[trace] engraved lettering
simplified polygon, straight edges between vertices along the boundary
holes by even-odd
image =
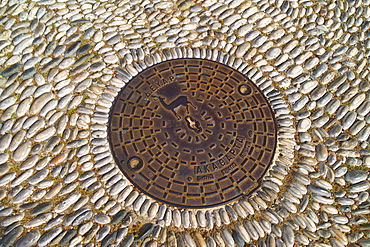
[[[214,162],[209,164],[194,166],[194,174],[204,174],[213,172],[222,168],[225,167],[224,170],[228,167],[235,158],[239,155],[243,158],[248,154],[249,146],[250,146],[250,142],[245,142],[245,139],[242,137],[237,137],[233,147],[229,150],[229,152],[225,154],[225,156]],[[172,127],[177,126],[175,123],[170,122],[168,127]]]
[[[207,165],[194,166],[194,174],[203,174],[213,172],[215,170],[211,164],[207,164]],[[218,168],[219,167],[215,168],[218,169]]]
[[[202,172],[199,166],[195,166],[194,169],[194,174],[197,174],[202,173]]]
[[[161,81],[148,82],[149,86],[149,88],[152,92],[152,93],[156,91],[162,87],[170,83],[173,83],[175,81],[175,77],[174,76],[170,76],[169,75],[168,80],[164,79],[161,79]],[[148,97],[152,95],[150,94],[145,93],[145,95]]]
[[[208,175],[202,176],[198,176],[197,178],[197,181],[204,181],[213,180],[214,178],[212,174]]]
[[[222,175],[225,175],[229,173],[237,167],[238,166],[234,163],[232,163],[232,164],[221,171]]]
[[[214,163],[212,163],[211,166],[213,170],[217,170],[220,168]]]
[[[219,162],[222,167],[226,165],[226,162],[225,161],[221,159],[220,161],[219,159]]]
[[[210,172],[209,167],[208,169],[208,165],[205,165],[204,168],[205,172],[204,170],[204,173]]]
[[[245,146],[242,151],[240,155],[240,157],[244,158],[248,155],[248,151],[251,143],[250,142],[246,142]]]
[[[228,161],[229,163],[234,157],[227,155],[225,157]]]

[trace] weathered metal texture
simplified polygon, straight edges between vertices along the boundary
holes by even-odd
[[[238,71],[216,62],[200,59],[177,59],[160,63],[145,70],[132,79],[119,93],[110,112],[109,133],[110,144],[116,163],[128,179],[139,189],[146,194],[162,202],[180,207],[191,208],[211,207],[228,202],[249,193],[256,188],[269,166],[275,153],[277,130],[273,112],[262,92],[254,84]]]

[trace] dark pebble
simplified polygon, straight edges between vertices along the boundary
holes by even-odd
[[[237,246],[242,247],[245,245],[245,242],[237,231],[233,230],[232,231],[232,236]]]
[[[338,209],[342,212],[347,213],[351,212],[351,208],[348,206],[342,206]]]
[[[76,63],[75,61],[74,66],[76,69],[71,72],[73,75],[73,71],[75,71],[79,65],[80,65],[86,62],[86,61],[94,56],[94,55],[90,53],[88,54],[87,54],[83,56],[76,60]]]
[[[15,73],[21,70],[23,66],[23,65],[18,63],[16,64],[15,64],[6,69],[2,72],[2,76],[5,77],[9,77]]]
[[[122,210],[120,211],[116,214],[115,214],[111,223],[112,225],[116,225],[117,224],[127,215],[127,211],[126,210]]]
[[[67,232],[61,240],[59,244],[61,245],[59,246],[64,246],[68,244],[73,237],[77,234],[77,230],[75,229],[69,229],[71,230],[67,230]]]
[[[38,202],[29,202],[31,203],[26,203],[20,206],[20,209],[25,210],[31,209],[37,206],[38,204]]]
[[[81,19],[73,21],[69,24],[72,26],[79,25],[91,22],[89,20]]]
[[[51,209],[53,205],[52,202],[47,202],[43,203],[37,206],[32,210],[31,209],[30,216],[36,216],[40,214],[46,212],[51,210],[49,209]]]
[[[45,57],[51,55],[53,52],[57,44],[57,42],[55,41],[51,41],[47,46],[44,53],[45,55]]]
[[[21,74],[20,79],[25,79],[25,80],[30,78],[33,77],[37,70],[37,68],[36,67],[32,67],[26,70]]]
[[[134,239],[134,235],[132,233],[130,234],[121,242],[120,247],[127,247],[131,246],[132,242],[133,244]]]
[[[8,247],[13,246],[14,243],[19,236],[21,236],[24,230],[25,229],[21,226],[19,226],[15,228],[14,229],[4,236],[3,237],[0,241],[0,246],[4,247]]]
[[[147,223],[143,225],[140,229],[137,237],[135,237],[134,242],[138,242],[145,238],[146,237],[152,232],[154,228],[154,224],[152,223]]]
[[[62,228],[61,227],[57,227],[44,233],[38,241],[39,246],[44,246],[48,244],[56,237],[62,232]]]
[[[113,232],[112,234],[108,234],[103,240],[101,246],[102,247],[106,247],[108,246],[116,239],[117,235],[117,231]]]
[[[53,54],[55,57],[59,57],[60,56],[65,52],[66,48],[66,46],[64,45],[59,45],[57,46],[56,46],[53,52]]]
[[[266,245],[265,241],[264,241],[261,239],[259,239],[257,243],[258,243],[257,246],[260,247],[266,247]]]
[[[46,40],[42,37],[38,37],[34,39],[32,43],[34,45],[39,45],[45,41]]]
[[[32,246],[37,242],[41,235],[40,234],[39,230],[34,230],[29,232],[19,240],[17,242],[15,246],[16,247],[28,247]]]
[[[76,56],[82,55],[87,53],[91,48],[91,45],[90,44],[86,44],[84,45],[79,48],[78,49],[76,52]]]
[[[66,51],[65,53],[65,57],[73,56],[76,52],[78,50],[79,46],[81,43],[81,41],[77,41],[71,45]]]

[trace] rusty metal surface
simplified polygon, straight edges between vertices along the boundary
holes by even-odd
[[[256,188],[269,166],[276,148],[276,125],[272,109],[261,91],[238,71],[216,62],[200,59],[177,59],[160,63],[145,70],[132,79],[120,92],[111,108],[109,126],[109,141],[116,162],[127,178],[139,189],[148,195],[160,201],[180,207],[191,208],[211,207],[225,203],[247,194]]]

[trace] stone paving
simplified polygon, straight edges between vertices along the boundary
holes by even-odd
[[[370,13],[369,0],[330,1],[292,0],[231,1],[201,0],[168,1],[130,0],[117,1],[91,0],[2,0],[0,4],[0,206],[1,246],[190,246],[339,246],[370,246],[369,200],[370,136],[370,99],[369,95]],[[107,139],[107,126],[110,108],[119,91],[134,76],[149,66],[175,58],[203,58],[229,65],[246,75],[261,89],[269,100],[279,125],[277,154],[259,189],[250,197],[237,200],[223,206],[203,210],[178,208],[157,202],[139,191],[125,178],[114,162]]]

